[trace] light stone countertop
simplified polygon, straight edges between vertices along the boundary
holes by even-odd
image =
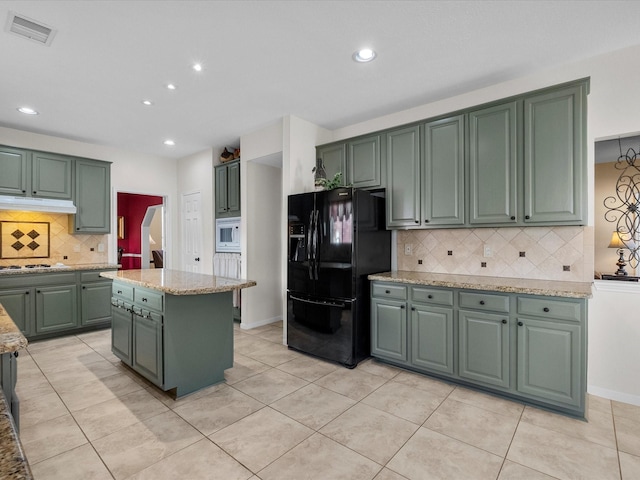
[[[404,271],[393,271],[368,276],[369,280],[453,288],[537,295],[573,298],[590,298],[592,294],[592,282],[569,282],[533,279],[512,278],[483,276],[444,274]]]
[[[28,344],[27,340],[0,303],[0,354],[11,353],[26,348]]]
[[[102,272],[100,276],[120,281],[134,285],[152,289],[175,295],[194,295],[226,292],[253,286],[257,284],[254,280],[234,279],[225,277],[166,269],[141,269],[137,270],[123,270],[115,272]]]
[[[4,480],[33,480],[32,473],[15,429],[4,394],[0,388],[0,478]]]
[[[111,270],[120,268],[120,265],[116,264],[86,264],[66,265],[62,266],[57,266],[53,265],[50,267],[30,268],[12,269],[6,269],[0,270],[0,276],[7,276],[31,274],[37,274],[53,272],[59,273],[64,272],[82,271],[103,270]]]

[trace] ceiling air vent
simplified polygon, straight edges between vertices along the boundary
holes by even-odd
[[[50,45],[55,35],[56,31],[50,27],[21,15],[17,14],[14,12],[9,12],[7,26],[6,30],[11,33],[21,36],[41,44]]]

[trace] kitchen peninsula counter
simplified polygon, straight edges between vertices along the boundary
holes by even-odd
[[[255,286],[256,282],[251,280],[235,279],[217,276],[167,269],[143,269],[139,270],[123,270],[116,272],[103,272],[101,276],[133,285],[152,289],[174,295],[197,295],[226,292]]]
[[[19,440],[14,420],[11,413],[11,409],[6,399],[4,390],[13,395],[13,378],[4,378],[5,372],[11,376],[15,373],[9,367],[6,372],[2,369],[2,388],[0,388],[0,478],[10,480],[29,480],[33,478],[26,458]],[[0,354],[2,358],[0,364],[15,362],[16,359],[12,357],[14,352],[27,347],[27,341],[0,303]]]
[[[100,276],[112,280],[112,352],[137,373],[163,390],[171,392],[177,398],[225,380],[223,371],[233,366],[233,290],[255,286],[256,282],[196,273],[164,269],[144,269],[102,272]]]
[[[510,293],[549,296],[571,298],[590,298],[592,294],[592,282],[570,282],[534,279],[512,278],[468,275],[445,274],[407,271],[394,271],[369,275],[368,280],[431,286]]]

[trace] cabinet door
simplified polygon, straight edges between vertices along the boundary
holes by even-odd
[[[72,285],[66,285],[43,287],[36,288],[36,333],[40,334],[63,330],[78,326],[77,305],[77,288],[75,284]]]
[[[424,226],[433,225],[459,225],[464,223],[464,115],[427,123],[424,127],[423,151],[422,186],[422,197],[423,201],[422,222]]]
[[[150,313],[145,315],[135,311],[134,306],[133,319],[133,336],[132,365],[135,370],[155,384],[161,386],[163,382],[163,366],[162,361],[163,357],[162,338],[162,316]]]
[[[112,286],[110,281],[105,282],[100,282],[83,284],[81,288],[81,325],[89,325],[111,321],[111,292]]]
[[[240,163],[237,162],[232,164],[228,165],[227,172],[227,213],[233,216],[239,216],[241,211],[240,204]]]
[[[0,290],[0,303],[16,325],[26,337],[32,334],[32,326],[30,321],[32,312],[31,305],[32,289],[26,288],[21,289]]]
[[[511,102],[506,104],[487,108],[469,113],[469,220],[471,224],[504,223],[515,223],[517,219],[517,167],[518,163],[517,102]]]
[[[72,199],[72,173],[74,164],[74,160],[65,156],[42,152],[32,152],[32,182],[31,195],[35,197],[41,197],[65,199]]]
[[[112,317],[111,327],[112,345],[112,352],[124,362],[130,366],[132,362],[132,314],[130,310],[131,305],[121,305],[119,306],[113,305],[111,313]]]
[[[20,196],[26,195],[28,187],[30,188],[29,182],[31,153],[27,151],[3,146],[0,149],[0,193],[9,195]]]
[[[581,339],[581,325],[549,321],[537,320],[521,317],[518,320],[517,337],[518,363],[517,390],[522,393],[544,399],[576,406],[581,406],[583,385],[580,365],[584,364]]]
[[[220,214],[226,214],[228,207],[227,200],[228,196],[227,189],[227,169],[225,165],[215,166],[215,187],[216,217]]]
[[[332,180],[337,172],[342,172],[342,185],[345,185],[346,167],[346,144],[340,144],[338,145],[333,145],[317,148],[316,154],[318,158],[322,159],[323,164],[325,168],[326,176],[327,180]]]
[[[420,226],[420,173],[419,150],[419,127],[415,126],[386,133],[387,187],[386,197],[387,217],[387,228],[416,226]]]
[[[76,162],[75,201],[77,212],[73,218],[74,222],[73,233],[110,233],[110,163],[104,162],[78,159]]]
[[[459,374],[462,378],[491,385],[509,388],[509,365],[510,357],[508,316],[471,311],[459,310]]]
[[[411,337],[412,341],[411,356],[411,362],[414,366],[445,373],[452,374],[454,370],[453,343],[453,309],[428,306],[413,305],[411,311]]]
[[[371,354],[375,356],[401,362],[407,362],[408,358],[407,351],[407,316],[405,303],[401,302],[394,302],[386,300],[372,299]]]
[[[585,110],[586,94],[584,85],[580,85],[524,99],[524,194],[525,222],[547,222],[580,223],[584,220],[586,189],[585,144],[586,129]]]
[[[354,187],[359,188],[368,188],[381,186],[382,181],[381,150],[381,138],[379,134],[374,136],[363,138],[348,142],[347,147],[347,171],[346,184],[350,184]]]

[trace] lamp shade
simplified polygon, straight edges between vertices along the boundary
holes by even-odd
[[[614,231],[612,234],[611,240],[607,248],[626,249],[635,249],[636,245],[630,237],[629,234],[625,234],[617,231]]]

